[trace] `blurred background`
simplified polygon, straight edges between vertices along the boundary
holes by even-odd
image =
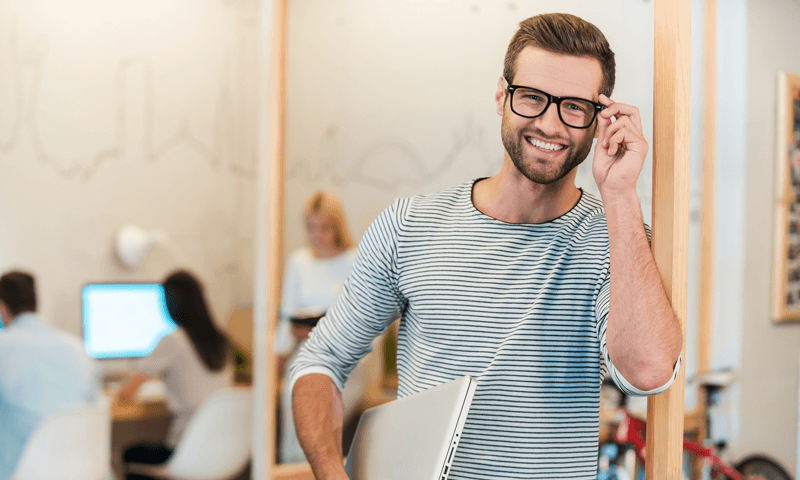
[[[272,3],[253,0],[143,0],[138,2],[59,0],[0,0],[0,269],[25,268],[37,276],[42,317],[57,328],[83,336],[81,289],[87,283],[157,282],[177,266],[188,266],[203,280],[214,317],[239,347],[242,365],[252,363],[252,313],[257,245],[259,162],[263,160],[263,77],[264,13]],[[288,14],[285,254],[306,245],[302,204],[311,192],[326,188],[341,197],[356,242],[373,219],[397,197],[427,193],[496,173],[501,162],[500,122],[493,101],[506,47],[520,20],[542,12],[567,11],[596,24],[607,36],[617,57],[617,83],[613,99],[640,107],[651,151],[638,184],[645,222],[651,221],[653,78],[653,0],[572,0],[290,0]],[[800,20],[800,4],[792,0],[731,0],[718,3],[716,14],[716,162],[713,222],[710,369],[734,371],[735,380],[721,398],[712,430],[726,442],[725,456],[733,461],[755,452],[769,454],[791,473],[797,471],[800,370],[800,330],[793,322],[776,322],[773,312],[773,244],[783,227],[773,224],[773,209],[782,186],[776,181],[778,72],[800,73],[800,38],[795,33]],[[691,145],[689,289],[685,367],[687,379],[697,373],[703,142],[704,0],[692,0]],[[122,266],[113,249],[121,227],[133,225],[153,238],[151,247],[134,268]],[[596,192],[588,162],[580,167],[577,186]],[[391,371],[391,354],[374,375],[382,388]],[[699,408],[696,387],[686,388],[686,412]],[[129,359],[103,360],[105,370],[125,370]],[[240,376],[245,383],[253,372],[243,368]]]

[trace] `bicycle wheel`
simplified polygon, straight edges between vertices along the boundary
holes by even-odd
[[[745,480],[793,480],[791,476],[776,462],[764,456],[757,455],[749,457],[745,459],[736,465],[736,470],[741,473]]]

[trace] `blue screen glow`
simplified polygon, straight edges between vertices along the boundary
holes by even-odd
[[[169,316],[165,305],[163,288],[160,284],[133,283],[135,284],[91,284],[84,286],[82,294],[83,316],[83,332],[85,347],[89,355],[95,358],[126,358],[147,356],[155,347],[162,337],[174,331],[176,327]]]

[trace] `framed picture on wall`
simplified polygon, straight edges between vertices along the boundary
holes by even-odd
[[[773,317],[779,322],[800,321],[800,76],[781,72],[778,78],[777,110],[778,116],[776,125],[777,139],[776,154],[775,223],[775,240],[773,274]]]

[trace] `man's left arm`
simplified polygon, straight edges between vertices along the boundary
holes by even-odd
[[[598,114],[599,130],[593,165],[593,173],[602,197],[608,227],[611,265],[609,314],[606,326],[606,344],[609,356],[618,373],[639,390],[649,391],[667,384],[671,378],[682,348],[683,336],[681,327],[668,299],[645,232],[636,185],[648,148],[642,133],[641,120],[638,108],[614,102],[602,95],[601,102],[608,107]]]

